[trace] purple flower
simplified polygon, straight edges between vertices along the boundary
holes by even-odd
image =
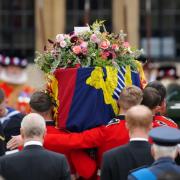
[[[97,43],[101,42],[100,41],[100,40],[97,36],[96,34],[92,34],[90,38],[91,41]]]

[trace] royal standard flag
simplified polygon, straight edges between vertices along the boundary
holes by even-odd
[[[108,66],[104,68],[100,67],[77,68],[57,69],[54,73],[54,75],[50,77],[51,81],[50,86],[53,98],[55,99],[57,106],[55,109],[55,114],[57,122],[57,126],[60,128],[66,129],[73,132],[80,132],[84,130],[89,129],[101,125],[107,124],[114,116],[118,114],[117,100],[122,89],[127,85],[131,85],[133,84],[140,87],[141,85],[140,77],[139,73],[135,71],[131,71],[130,67],[123,67],[117,68]]]

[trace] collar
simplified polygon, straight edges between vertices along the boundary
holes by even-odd
[[[158,159],[152,164],[154,165],[159,164],[163,162],[163,163],[167,162],[170,163],[168,162],[175,164],[175,161],[170,157],[162,157]]]
[[[21,73],[17,75],[13,74],[6,73],[8,72],[4,69],[5,70],[2,70],[0,78],[1,80],[7,82],[7,83],[11,83],[17,85],[21,85],[25,83],[26,83],[27,79],[27,72],[26,72],[23,70],[21,70]]]
[[[121,114],[119,115],[117,115],[116,118],[120,120],[125,120],[125,115]]]
[[[144,138],[130,138],[130,142],[133,141],[147,141],[148,143],[148,139]]]
[[[24,143],[24,147],[32,145],[37,145],[42,146],[42,142],[38,141],[29,141]]]
[[[2,124],[6,121],[10,119],[11,117],[16,115],[20,113],[20,112],[11,108],[6,108],[6,115],[3,116],[5,117],[1,117],[0,120],[1,124]]]

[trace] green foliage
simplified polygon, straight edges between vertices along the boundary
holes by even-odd
[[[98,67],[113,66],[124,66],[129,65],[132,69],[136,70],[136,64],[134,58],[142,52],[134,48],[131,48],[121,37],[122,34],[108,33],[104,25],[104,21],[95,21],[90,27],[90,31],[87,31],[72,35],[68,34],[58,34],[54,41],[48,39],[48,46],[42,54],[38,52],[36,57],[35,62],[40,68],[40,69],[46,73],[51,73],[58,68],[64,68],[75,67],[78,65],[81,67],[100,66]],[[105,30],[102,33],[101,30]]]

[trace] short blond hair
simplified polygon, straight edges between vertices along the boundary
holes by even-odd
[[[144,129],[145,130],[149,128],[150,126],[151,128],[153,118],[152,113],[152,111],[150,109],[143,105],[138,105],[134,106],[127,111],[126,116],[125,118],[128,126],[129,131],[133,132],[133,129],[138,128]]]
[[[140,88],[133,85],[132,86],[128,86],[123,89],[121,93],[119,98],[118,103],[120,107],[121,108],[125,110],[127,110],[133,106],[140,104],[143,98],[143,94],[141,89]]]

